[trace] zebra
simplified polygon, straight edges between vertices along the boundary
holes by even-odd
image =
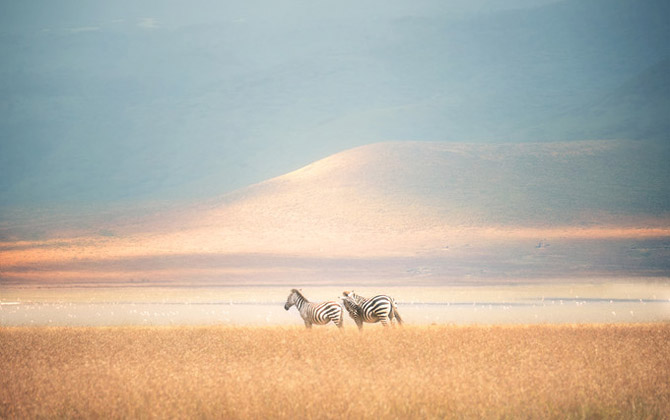
[[[353,292],[345,291],[341,299],[350,316],[361,330],[364,322],[373,323],[380,322],[386,327],[395,318],[399,325],[404,324],[398,312],[395,300],[389,296],[385,295],[378,295],[368,299]]]
[[[312,324],[321,325],[325,325],[331,321],[341,329],[343,328],[343,310],[341,305],[334,301],[330,301],[319,303],[312,303],[304,296],[300,290],[296,289],[292,289],[284,306],[287,312],[291,306],[296,305],[307,329],[311,328]]]

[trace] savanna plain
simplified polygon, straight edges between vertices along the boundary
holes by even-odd
[[[340,332],[332,326],[312,329],[284,326],[262,327],[219,326],[0,327],[0,418],[494,418],[666,418],[670,410],[670,323],[632,324],[597,324],[462,326],[446,325],[382,328],[368,325],[361,333],[352,327]]]

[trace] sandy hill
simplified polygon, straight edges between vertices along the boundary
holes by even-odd
[[[242,213],[288,225],[298,224],[338,226],[343,229],[369,228],[398,230],[431,227],[435,224],[454,226],[484,226],[545,227],[569,225],[597,225],[626,222],[631,218],[651,219],[666,216],[670,206],[670,169],[667,163],[669,147],[656,143],[619,141],[586,141],[565,143],[477,144],[410,142],[379,143],[342,152],[285,175],[231,194],[211,211],[212,216],[228,214],[232,209],[239,209]]]
[[[220,198],[154,214],[136,221],[100,222],[98,234],[31,242],[4,242],[3,258],[8,262],[0,275],[15,279],[66,272],[87,279],[139,276],[157,280],[166,275],[172,280],[206,278],[221,281],[234,270],[236,281],[244,281],[246,273],[262,271],[273,279],[287,267],[305,273],[317,268],[333,272],[354,261],[377,261],[372,265],[390,267],[388,260],[403,261],[397,271],[419,270],[412,259],[429,259],[429,274],[458,276],[475,270],[510,277],[522,269],[524,277],[549,270],[557,277],[565,268],[570,272],[615,272],[625,265],[625,273],[667,274],[670,197],[669,147],[661,143],[618,141],[588,141],[580,142],[535,144],[466,144],[406,142],[378,143],[341,152],[285,175],[237,191]],[[439,267],[461,267],[445,274]]]

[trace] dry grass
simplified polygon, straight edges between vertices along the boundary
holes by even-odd
[[[494,327],[409,327],[386,330],[370,327],[361,334],[351,328],[342,333],[332,328],[316,328],[310,331],[297,328],[185,327],[41,328],[0,328],[0,418],[68,417],[141,418],[290,418],[502,418],[664,418],[670,410],[670,323],[641,325]]]

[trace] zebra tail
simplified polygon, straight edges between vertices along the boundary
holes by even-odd
[[[403,321],[398,311],[395,300],[392,301],[392,306],[393,314],[395,317],[399,325],[403,325]]]

